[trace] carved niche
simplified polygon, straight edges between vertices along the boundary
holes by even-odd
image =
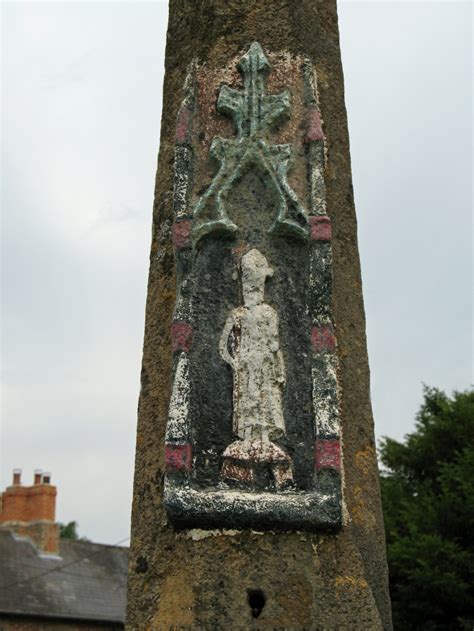
[[[188,75],[176,132],[173,238],[177,271],[177,294],[172,328],[173,380],[165,444],[166,468],[164,501],[170,521],[175,527],[285,529],[338,528],[342,523],[342,493],[336,345],[331,312],[332,259],[331,248],[331,222],[326,213],[324,176],[325,142],[318,108],[316,75],[311,60],[282,53],[265,55],[259,43],[253,43],[245,53],[219,70],[193,64]]]

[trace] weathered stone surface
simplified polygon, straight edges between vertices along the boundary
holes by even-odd
[[[302,0],[205,0],[199,1],[171,0],[160,152],[156,186],[141,393],[139,407],[129,589],[128,629],[391,629],[384,541],[369,390],[369,379],[354,208],[335,2]],[[287,84],[289,73],[297,74],[288,60],[312,58],[318,78],[319,108],[310,111],[302,142],[310,143],[309,152],[317,152],[325,133],[326,167],[324,173],[316,169],[310,187],[310,205],[317,209],[307,231],[320,250],[315,265],[329,255],[332,236],[333,282],[332,317],[337,338],[344,463],[344,494],[347,512],[346,523],[337,534],[240,530],[173,530],[162,503],[165,466],[178,466],[185,476],[191,465],[187,443],[164,450],[165,430],[171,396],[187,399],[187,391],[172,389],[172,350],[186,358],[195,341],[175,302],[176,281],[173,248],[190,248],[193,237],[186,213],[186,183],[174,178],[174,160],[190,161],[187,137],[193,104],[186,104],[185,80],[192,63],[199,62],[201,108],[208,108],[209,128],[202,131],[194,187],[207,185],[215,172],[209,165],[208,153],[214,136],[231,137],[234,132],[232,121],[214,111],[221,84],[234,85],[239,76],[228,60],[238,60],[256,39],[273,60],[278,72],[268,77],[268,94],[280,94]],[[340,466],[340,451],[329,436],[315,446],[315,465],[330,485]],[[327,325],[315,324],[309,335],[315,353],[324,363],[335,349],[334,331]],[[304,92],[296,90],[291,103],[294,115],[283,128],[278,143],[291,143],[302,134],[295,121],[302,121],[304,103],[297,101]],[[296,164],[291,176],[291,185],[298,199],[306,199],[307,176]],[[261,591],[266,601],[257,619],[253,614]],[[186,359],[174,370],[184,375],[189,368]],[[218,259],[213,267],[225,269],[226,262]],[[223,328],[213,333],[217,346]],[[222,82],[223,67],[229,67],[227,79]],[[239,305],[232,296],[228,311]],[[214,248],[206,248],[211,265]],[[228,390],[215,396],[232,397]],[[175,158],[175,142],[182,146]],[[232,109],[224,97],[223,108]],[[324,186],[325,201],[318,194]],[[233,442],[230,432],[226,445]]]

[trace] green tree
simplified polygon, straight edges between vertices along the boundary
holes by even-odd
[[[380,443],[380,457],[384,469],[381,474],[381,483],[386,532],[391,594],[395,629],[400,630],[452,631],[474,629],[474,390],[454,393],[451,398],[437,389],[425,387],[423,403],[416,419],[415,431],[405,436],[404,443],[385,437]]]
[[[90,540],[84,537],[80,537],[78,533],[78,525],[76,521],[72,521],[65,524],[59,523],[60,535],[60,539],[65,539],[77,541],[88,541]]]

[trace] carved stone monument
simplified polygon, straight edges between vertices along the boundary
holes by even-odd
[[[165,87],[164,117],[158,174],[138,430],[128,621],[129,629],[251,629],[391,629],[376,462],[370,406],[358,261],[334,3],[281,2],[170,1],[169,41]],[[176,118],[173,154],[169,153],[173,113]]]
[[[271,529],[341,527],[342,517],[337,359],[331,312],[331,221],[326,214],[324,177],[325,144],[317,101],[317,80],[311,60],[301,55],[284,59],[273,54],[275,70],[291,68],[291,73],[280,75],[287,85],[279,92],[267,94],[266,84],[272,80],[272,65],[259,43],[253,42],[240,58],[233,56],[222,70],[208,77],[208,69],[192,62],[185,84],[185,95],[178,117],[175,157],[174,222],[173,228],[177,273],[177,294],[171,334],[175,369],[166,435],[166,472],[164,500],[170,522],[177,527],[247,527]],[[200,88],[228,76],[240,87],[220,86],[214,120],[209,117],[209,100],[215,91]],[[211,136],[227,118],[232,120],[235,137]],[[197,172],[212,172],[203,192],[195,187]],[[308,201],[307,211],[289,182],[290,162],[301,197]],[[274,143],[284,128],[289,142]],[[213,174],[209,154],[219,163]],[[207,138],[211,148],[200,148]]]

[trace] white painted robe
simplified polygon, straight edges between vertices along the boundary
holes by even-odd
[[[282,354],[279,345],[279,325],[277,313],[270,305],[263,303],[235,308],[228,317],[221,338],[220,345],[221,355],[233,367],[233,430],[239,438],[246,440],[253,438],[274,439],[282,435],[285,431],[282,403],[281,389],[285,381],[285,368]]]

